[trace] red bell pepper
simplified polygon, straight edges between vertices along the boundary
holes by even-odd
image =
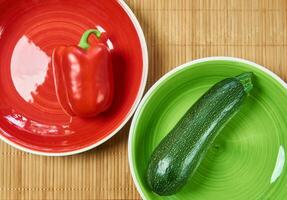
[[[102,112],[106,111],[112,103],[114,88],[111,54],[109,48],[102,42],[98,42],[90,45],[88,39],[91,34],[95,34],[99,40],[101,36],[101,32],[93,29],[91,30],[87,30],[83,35],[78,46],[61,46],[54,49],[52,56],[52,64],[57,98],[63,109],[66,113],[72,116],[87,117],[95,116]]]

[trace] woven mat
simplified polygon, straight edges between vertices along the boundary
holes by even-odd
[[[254,61],[267,67],[276,73],[287,82],[287,0],[126,0],[137,16],[145,33],[149,49],[150,69],[147,89],[164,74],[176,66],[193,59],[209,56],[218,56],[222,55],[240,57]],[[129,123],[120,133],[100,147],[83,154],[67,157],[56,158],[36,156],[21,152],[0,141],[0,199],[26,200],[31,199],[39,200],[52,199],[58,200],[67,199],[84,200],[95,199],[140,199],[130,176],[127,157],[127,143]]]

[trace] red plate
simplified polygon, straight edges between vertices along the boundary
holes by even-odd
[[[116,133],[127,121],[133,113],[142,96],[147,76],[147,52],[146,45],[142,31],[135,17],[125,3],[121,0],[43,0],[39,1],[17,0],[2,0],[0,5],[0,122],[1,138],[8,143],[22,150],[43,155],[68,155],[78,153],[92,148],[104,142]],[[64,114],[57,100],[54,89],[52,71],[50,63],[52,50],[59,45],[70,45],[77,44],[83,32],[91,28],[97,28],[105,32],[106,41],[112,49],[116,86],[114,103],[109,111],[93,119],[72,118]]]

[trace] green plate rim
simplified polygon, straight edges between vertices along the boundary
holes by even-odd
[[[270,70],[254,62],[241,58],[232,57],[224,56],[214,56],[212,57],[208,57],[197,59],[191,61],[181,65],[173,69],[164,75],[154,84],[152,86],[146,93],[140,103],[135,113],[131,123],[128,140],[128,158],[129,166],[133,181],[136,187],[136,188],[140,195],[143,200],[148,200],[141,188],[141,187],[136,177],[133,159],[132,158],[132,142],[135,134],[135,130],[137,122],[141,114],[141,112],[145,106],[147,102],[151,96],[162,83],[174,74],[186,68],[190,68],[194,67],[193,65],[204,62],[213,61],[231,61],[243,63],[255,68],[258,69],[271,77],[281,85],[287,90],[287,83],[284,82],[280,77]]]

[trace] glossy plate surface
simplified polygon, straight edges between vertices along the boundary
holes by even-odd
[[[132,175],[138,190],[144,199],[190,199],[194,200],[221,199],[245,200],[250,199],[276,199],[281,200],[287,198],[287,170],[285,161],[287,145],[287,85],[270,71],[254,63],[240,59],[221,57],[212,57],[191,62],[175,69],[159,80],[148,92],[141,103],[133,119],[129,140],[129,159]],[[226,77],[234,76],[247,71],[255,72],[254,89],[239,111],[224,128],[221,132],[194,176],[189,179],[185,187],[177,194],[167,197],[161,197],[152,192],[148,187],[145,178],[146,169],[151,153],[161,140],[178,121],[190,106],[212,85]]]
[[[44,0],[38,1],[16,0],[2,0],[0,4],[0,107],[0,120],[1,138],[12,145],[29,152],[45,155],[67,155],[81,152],[96,146],[105,141],[113,135],[123,126],[134,111],[143,93],[147,75],[147,52],[146,45],[142,31],[135,17],[127,6],[122,0],[115,1],[99,0],[92,1],[80,0]],[[111,109],[98,117],[91,119],[72,118],[64,114],[57,101],[54,88],[51,64],[51,52],[57,45],[77,45],[84,31],[92,28],[97,28],[104,33],[102,39],[112,50],[114,73],[116,83],[115,90],[115,98]]]

